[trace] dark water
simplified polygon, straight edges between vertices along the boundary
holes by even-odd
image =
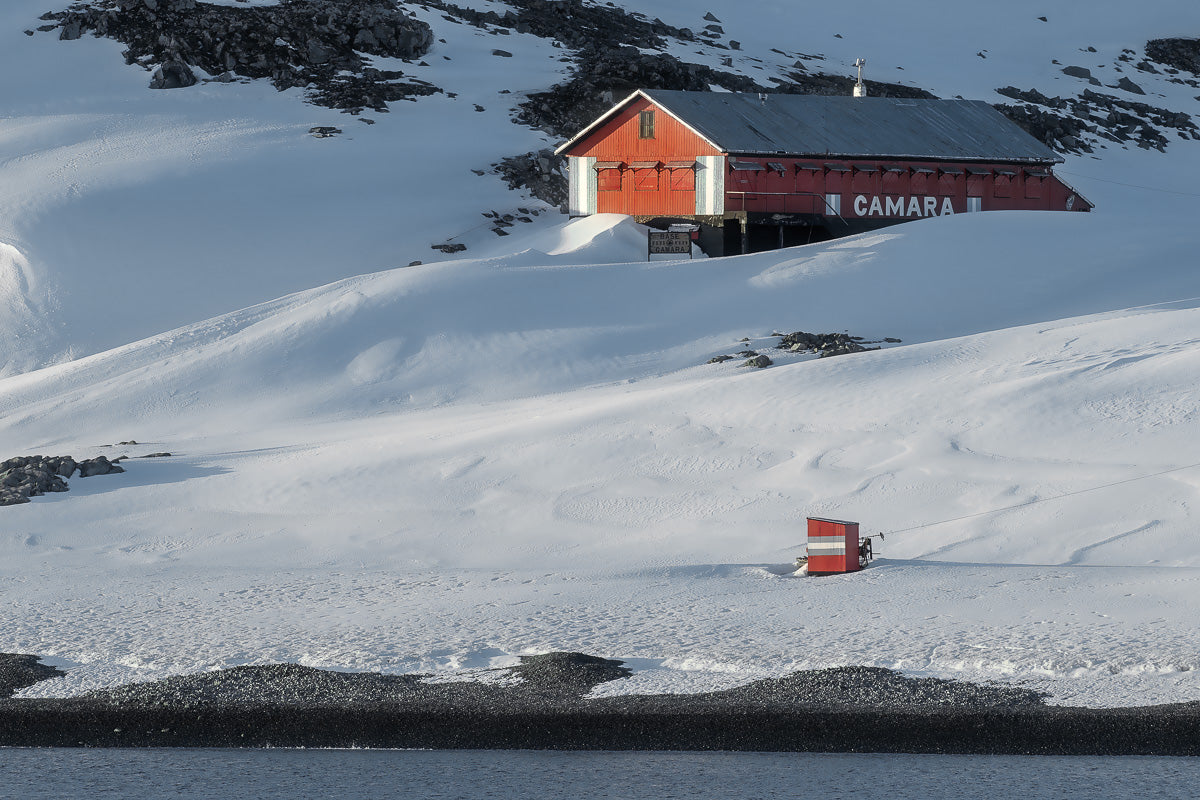
[[[972,798],[1038,800],[1045,798],[1200,798],[1200,759],[1145,757],[1064,757],[628,752],[238,750],[116,750],[0,749],[0,798],[137,798],[264,798],[356,800],[362,798],[618,798],[622,800],[683,800],[745,798],[918,798],[928,800]]]

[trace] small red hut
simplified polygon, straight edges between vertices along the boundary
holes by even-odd
[[[919,218],[1000,209],[1089,211],[1093,206],[1051,171],[1063,159],[983,101],[637,90],[557,150],[569,158],[570,212],[574,217],[606,212],[630,214],[640,222],[692,222],[701,226],[701,244],[710,255],[744,253],[826,239]]]

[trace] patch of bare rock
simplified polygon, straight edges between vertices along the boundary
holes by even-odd
[[[219,81],[228,82],[235,77],[270,80],[279,90],[305,86],[310,102],[356,113],[366,108],[385,113],[389,102],[440,92],[437,87],[399,72],[371,68],[366,56],[379,56],[410,60],[423,56],[434,42],[431,28],[389,0],[284,0],[277,5],[243,7],[216,5],[195,0],[86,0],[65,11],[47,13],[41,18],[51,24],[42,29],[58,30],[61,40],[75,40],[86,34],[115,39],[126,45],[125,62],[155,70],[150,85],[157,89],[183,88],[198,82],[193,67],[199,67]]]
[[[125,472],[119,463],[123,458],[110,460],[104,456],[78,461],[69,456],[52,456],[31,455],[11,458],[0,463],[0,506],[16,505],[30,502],[30,498],[50,493],[66,492],[70,488],[65,480],[72,477],[77,473],[81,478]]]

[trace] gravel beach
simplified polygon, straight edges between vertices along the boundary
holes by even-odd
[[[331,672],[290,664],[248,666],[121,687],[65,699],[14,699],[8,695],[29,682],[29,668],[47,669],[28,657],[0,655],[0,664],[21,663],[26,671],[0,669],[0,731],[0,746],[187,747],[308,747],[712,750],[1115,755],[1200,755],[1200,703],[1109,709],[1047,706],[1040,694],[1015,687],[907,677],[882,668],[848,667],[801,672],[719,692],[690,695],[628,695],[587,699],[592,686],[631,674],[620,662],[572,652],[528,656],[493,682],[426,682],[426,676]]]

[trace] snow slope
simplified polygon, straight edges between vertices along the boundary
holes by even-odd
[[[54,4],[21,0],[0,9],[2,55],[46,66],[25,86],[0,69],[12,116],[0,120],[0,291],[6,377],[0,380],[0,453],[174,455],[127,462],[127,474],[71,481],[71,492],[0,510],[1,651],[45,653],[72,671],[25,693],[70,694],[95,686],[255,661],[286,660],[343,669],[470,671],[526,652],[568,648],[631,660],[639,675],[619,689],[697,690],[804,667],[863,662],[927,674],[1020,682],[1052,691],[1054,702],[1108,705],[1200,699],[1196,625],[1200,548],[1195,538],[1200,430],[1200,292],[1188,184],[1200,144],[1180,141],[1163,153],[1110,149],[1065,165],[1098,208],[1094,214],[1001,213],[926,220],[833,243],[736,258],[644,263],[641,232],[624,217],[563,222],[545,214],[502,240],[477,225],[478,212],[530,204],[469,169],[538,145],[539,135],[509,124],[507,87],[533,89],[557,81],[560,51],[533,37],[504,37],[517,59],[492,59],[493,35],[428,19],[447,42],[433,81],[462,95],[424,99],[366,126],[254,83],[149,93],[144,72],[123,66],[111,43],[22,36],[20,26]],[[922,54],[891,78],[988,99],[992,87],[1058,81],[1045,64],[1086,43],[1113,49],[1185,27],[1183,7],[1162,2],[1135,22],[1101,14],[1052,35],[1021,17],[937,17],[990,57],[955,63]],[[790,575],[808,515],[847,517],[886,535],[882,560],[862,575],[807,580]],[[705,361],[796,329],[901,338],[904,345],[825,361],[766,349],[778,363],[763,371]],[[851,58],[909,12],[878,4],[859,39],[780,43],[718,2],[710,5],[749,59],[777,47]],[[463,230],[474,257],[400,268]],[[699,29],[698,6],[663,1],[645,12]],[[812,34],[843,29],[838,9],[807,10]],[[311,124],[339,124],[347,135],[319,141],[304,134]],[[416,202],[396,187],[437,182],[445,188]],[[790,13],[762,0],[762,13]]]

